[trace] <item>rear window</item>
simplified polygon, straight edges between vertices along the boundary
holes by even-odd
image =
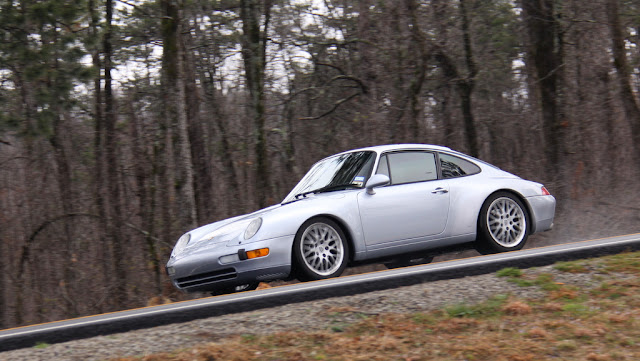
[[[473,163],[464,159],[454,156],[446,154],[440,153],[439,156],[442,175],[443,178],[453,178],[476,174],[480,172],[480,168]]]

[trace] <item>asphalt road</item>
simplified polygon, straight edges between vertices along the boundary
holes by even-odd
[[[546,265],[561,261],[593,257],[640,249],[640,234],[628,235],[524,250],[520,251],[475,257],[343,277],[326,280],[277,287],[260,290],[194,300],[60,321],[4,330],[0,331],[0,351],[4,351],[33,346],[39,342],[54,343],[163,325],[196,319],[277,306],[286,304],[368,292],[443,279],[449,279],[493,272],[505,267],[525,268]]]

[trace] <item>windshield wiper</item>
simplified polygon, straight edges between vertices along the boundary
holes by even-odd
[[[333,191],[342,190],[349,188],[361,188],[353,184],[341,184],[339,185],[330,185],[313,190],[300,193],[294,196],[295,199],[299,199],[300,197],[304,197],[310,194],[314,194]]]

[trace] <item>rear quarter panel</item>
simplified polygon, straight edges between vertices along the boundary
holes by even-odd
[[[541,184],[525,180],[512,175],[504,175],[492,170],[488,170],[475,175],[448,180],[451,194],[450,210],[447,233],[451,236],[455,236],[467,234],[476,234],[477,230],[477,222],[480,210],[483,204],[488,197],[495,192],[504,191],[511,192],[520,198],[528,209],[527,210],[531,216],[530,206],[526,199],[529,197],[540,195]]]

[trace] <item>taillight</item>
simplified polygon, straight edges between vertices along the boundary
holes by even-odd
[[[547,187],[542,186],[542,195],[549,196],[547,195],[551,195],[549,191],[545,188]]]

